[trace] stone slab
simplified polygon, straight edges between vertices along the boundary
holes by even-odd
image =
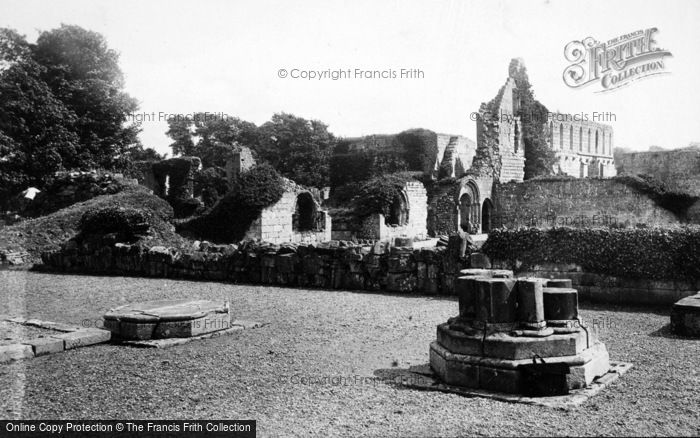
[[[64,343],[64,349],[68,350],[92,345],[109,342],[111,338],[111,332],[107,330],[97,329],[83,329],[75,331],[52,336],[53,338],[62,340]]]
[[[140,340],[150,339],[153,338],[157,324],[156,322],[141,322],[125,321],[105,320],[105,327],[109,329],[115,336],[123,339]]]
[[[82,328],[77,326],[58,322],[46,321],[35,319],[25,320],[24,324],[41,328],[63,332],[71,332],[76,331]]]
[[[167,348],[188,343],[193,341],[211,338],[230,334],[241,330],[259,328],[268,324],[264,323],[259,323],[254,321],[242,320],[236,320],[231,323],[231,327],[228,329],[212,332],[197,336],[182,338],[150,339],[148,340],[126,340],[121,342],[122,345],[144,348]]]
[[[61,339],[57,339],[53,337],[45,337],[41,338],[36,338],[27,340],[22,344],[31,346],[33,352],[36,357],[54,353],[60,352],[64,350],[64,341]]]
[[[155,338],[198,336],[207,333],[228,328],[230,324],[230,314],[227,304],[205,300],[158,300],[149,302],[133,303],[110,310],[104,315],[105,327],[122,340],[145,340]]]
[[[584,351],[587,347],[586,333],[582,331],[566,334],[554,334],[550,336],[542,337],[517,337],[511,336],[505,333],[498,333],[485,337],[484,341],[483,352],[484,356],[510,360],[529,359],[536,355],[546,358],[574,356]]]
[[[436,391],[455,394],[467,397],[479,397],[512,403],[520,403],[545,407],[554,409],[565,410],[577,409],[592,397],[598,394],[626,373],[634,365],[624,362],[611,362],[609,371],[602,376],[592,381],[589,387],[571,390],[568,395],[545,397],[526,397],[515,394],[502,393],[472,388],[468,388],[447,384],[439,380],[436,374],[430,368],[430,364],[411,368],[401,375],[401,379],[396,379],[399,385],[412,389]]]
[[[207,300],[157,300],[130,304],[111,309],[104,315],[104,320],[116,320],[139,323],[148,322],[173,321],[178,321],[195,319],[203,317],[211,313],[227,313],[228,311],[225,304],[220,303]]]
[[[674,333],[686,336],[700,337],[700,293],[683,298],[674,304],[670,317],[671,323],[671,328]]]
[[[156,338],[191,337],[226,329],[231,328],[230,315],[227,313],[213,313],[200,318],[183,321],[159,322],[156,326],[152,337]]]

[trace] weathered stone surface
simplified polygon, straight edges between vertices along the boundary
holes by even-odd
[[[108,328],[117,337],[121,339],[134,340],[140,340],[151,339],[154,335],[157,324],[157,322],[137,322],[110,320],[105,320],[105,328]]]
[[[62,339],[58,339],[51,337],[46,337],[42,338],[37,338],[31,339],[22,343],[31,347],[35,356],[41,356],[54,353],[60,352],[64,350],[64,342]]]
[[[464,317],[472,319],[476,317],[478,291],[476,279],[486,279],[489,277],[469,276],[460,276],[455,281],[455,292],[459,301],[459,314]]]
[[[518,296],[517,317],[520,322],[537,323],[544,321],[543,284],[547,280],[539,278],[518,278],[517,283]]]
[[[586,335],[584,331],[579,332],[567,334],[556,334],[545,337],[514,337],[504,333],[498,333],[488,336],[484,339],[483,350],[483,355],[488,357],[517,360],[518,359],[531,359],[535,354],[545,358],[573,356],[584,351],[587,347]]]
[[[83,329],[76,331],[52,336],[53,338],[61,340],[64,342],[64,349],[67,350],[88,346],[101,343],[109,342],[111,338],[111,332],[106,330],[96,329]]]
[[[671,315],[671,327],[674,332],[678,334],[687,336],[700,337],[700,293],[695,295],[683,298],[674,304]]]
[[[469,335],[456,330],[450,330],[446,324],[440,324],[437,329],[437,339],[438,343],[452,353],[471,355],[483,355],[483,334],[479,334]]]
[[[479,321],[489,323],[510,323],[516,321],[516,305],[517,299],[515,287],[516,283],[513,279],[494,279],[480,278],[475,280],[477,290],[476,319]]]
[[[155,338],[196,336],[215,331],[230,328],[230,315],[227,305],[206,300],[160,300],[130,304],[112,309],[105,314],[105,327],[121,339],[128,340],[145,340]]]
[[[156,327],[152,337],[156,338],[192,337],[230,328],[230,315],[227,313],[214,313],[203,317],[191,320],[164,322],[159,322]]]
[[[596,335],[585,328],[577,317],[578,308],[577,291],[570,288],[548,288],[546,278],[497,278],[474,275],[468,275],[455,278],[455,287],[459,300],[459,316],[450,319],[437,327],[437,341],[430,345],[431,366],[441,380],[449,385],[510,393],[527,393],[536,386],[531,379],[538,376],[530,371],[534,357],[556,366],[560,373],[541,383],[545,387],[557,381],[569,389],[581,388],[591,383],[594,378],[606,374],[610,366],[608,355],[604,345],[596,340]],[[479,269],[466,274],[481,274]],[[568,281],[550,284],[569,285]],[[555,327],[548,327],[551,322]]]
[[[584,364],[570,367],[570,373],[567,377],[567,382],[570,389],[574,389],[583,388],[590,384],[596,378],[605,375],[610,368],[610,364],[608,351],[602,343],[597,343],[581,355],[591,359]]]
[[[572,320],[578,318],[578,293],[575,289],[563,288],[547,288],[543,288],[544,312],[546,320]]]
[[[451,352],[437,341],[430,344],[430,364],[432,369],[441,380],[447,384],[469,388],[478,388],[496,392],[519,393],[521,389],[522,373],[519,366],[532,363],[532,358],[527,358],[511,360],[496,358],[485,358],[479,355],[457,354]],[[607,351],[602,343],[598,343],[580,353],[574,355],[546,359],[547,363],[563,363],[569,365],[570,373],[566,378],[568,389],[582,388],[591,384],[596,377],[604,375],[610,369],[610,365]]]

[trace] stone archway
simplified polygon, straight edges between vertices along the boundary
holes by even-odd
[[[461,192],[458,202],[458,228],[471,234],[479,233],[480,228],[481,206],[478,188],[473,181],[469,181]]]
[[[390,208],[389,215],[385,219],[386,225],[395,226],[403,226],[408,224],[409,218],[409,207],[407,198],[403,191],[395,197]]]
[[[468,193],[464,193],[460,198],[459,203],[459,220],[461,230],[467,232],[471,232],[468,228],[471,221],[471,212],[470,210],[473,203],[472,199]]]
[[[492,225],[492,217],[494,208],[492,203],[490,199],[486,198],[483,203],[482,207],[481,222],[481,232],[485,234],[489,233],[491,229]]]

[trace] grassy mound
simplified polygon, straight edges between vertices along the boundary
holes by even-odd
[[[164,200],[152,194],[145,188],[138,186],[125,187],[123,191],[112,195],[102,195],[83,202],[77,203],[45,216],[27,220],[0,229],[0,250],[9,250],[29,253],[29,263],[36,263],[40,261],[41,252],[58,249],[60,244],[78,234],[81,217],[87,212],[109,207],[133,208],[143,212],[148,213],[150,229],[148,240],[148,245],[166,245],[176,247],[182,247],[188,242],[176,233],[173,226],[170,222],[173,217],[172,207]]]

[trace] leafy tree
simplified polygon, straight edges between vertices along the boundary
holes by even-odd
[[[76,116],[75,131],[79,138],[77,153],[65,166],[82,168],[91,167],[113,168],[120,156],[140,146],[137,136],[140,130],[138,124],[124,125],[129,115],[137,110],[138,104],[136,100],[123,91],[124,83],[123,74],[118,64],[119,55],[108,47],[106,40],[101,34],[86,30],[78,26],[63,25],[59,28],[41,33],[33,49],[35,60],[45,68],[41,76],[56,97],[64,103]]]
[[[223,167],[226,163],[226,159],[236,145],[254,146],[257,141],[257,128],[254,124],[235,117],[222,117],[215,114],[199,112],[191,118],[175,118],[168,120],[169,130],[165,133],[175,141],[170,145],[175,155],[186,155],[199,157],[204,168],[218,166]]]
[[[25,37],[10,29],[0,29],[0,202],[4,202],[12,195],[28,185],[42,187],[48,176],[57,170],[96,168],[117,169],[124,166],[129,153],[140,151],[141,146],[137,138],[139,127],[135,124],[124,126],[128,114],[137,109],[136,101],[122,91],[123,78],[117,63],[118,55],[108,48],[102,35],[74,26],[62,26],[58,29],[42,33],[36,44],[27,43]]]
[[[316,120],[309,120],[286,113],[278,113],[259,128],[259,144],[254,148],[259,158],[270,163],[283,175],[301,184],[319,187],[327,186],[329,182],[329,162],[336,140],[325,124]]]
[[[62,102],[53,95],[49,87],[40,77],[45,69],[32,58],[32,47],[15,31],[8,29],[0,29],[0,62],[2,66],[0,73],[0,200],[4,201],[28,185],[40,186],[44,177],[63,167],[74,153],[79,139],[73,129],[76,118],[72,111]]]
[[[143,149],[137,149],[129,152],[129,161],[160,161],[166,159],[167,154],[159,154],[155,149],[151,148],[147,148]]]
[[[524,178],[529,179],[538,176],[553,174],[553,167],[557,161],[556,154],[547,141],[548,135],[547,122],[549,112],[545,106],[535,99],[526,69],[520,60],[513,59],[509,67],[509,74],[515,81],[517,87],[516,94],[519,105],[517,114],[522,122],[525,160]]]

